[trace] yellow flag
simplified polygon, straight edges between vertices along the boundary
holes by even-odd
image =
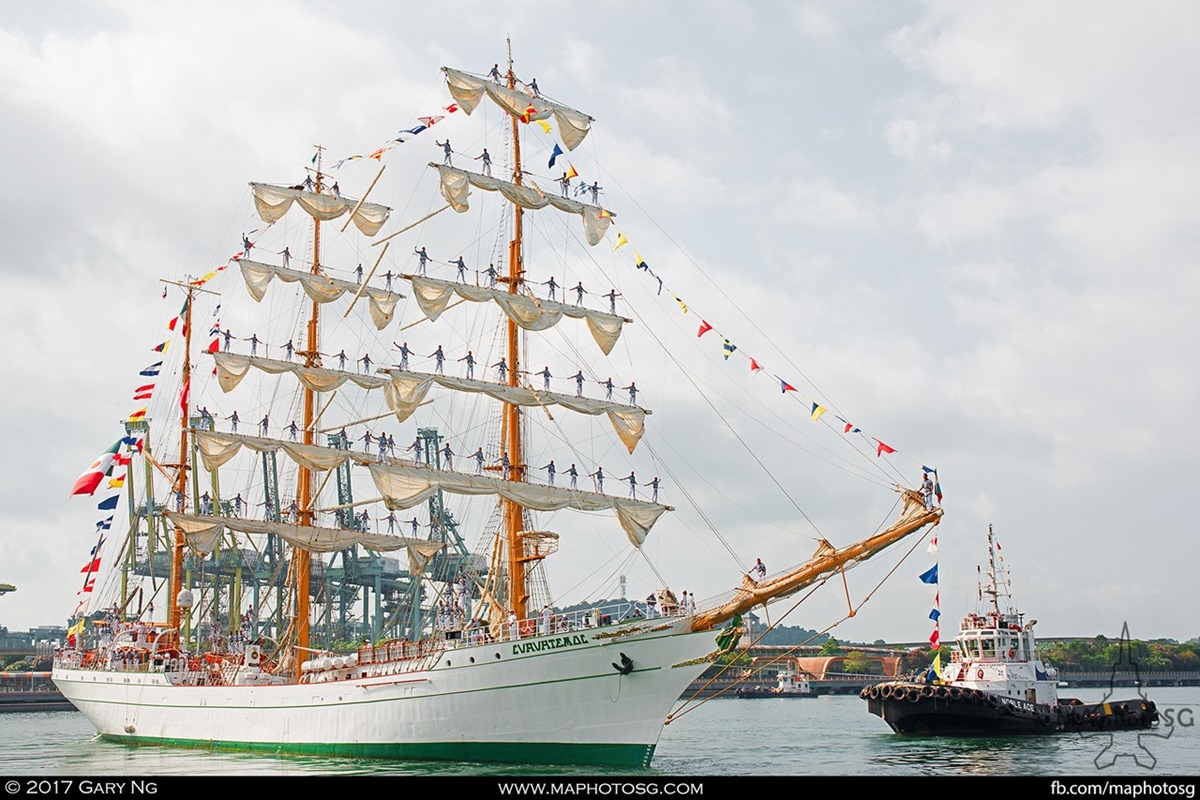
[[[628,241],[624,234],[618,231],[618,238],[616,244],[613,249],[614,251],[618,249],[622,246],[628,243]]]
[[[545,133],[550,133],[552,129],[551,125],[547,121],[543,120],[536,120],[535,122],[540,125]]]
[[[812,406],[812,411],[811,415],[813,420],[816,421],[824,414],[826,410],[823,406],[813,403]]]
[[[939,649],[936,653],[932,668],[935,675],[939,680],[942,679],[942,672],[940,658],[941,651]]]
[[[122,475],[117,477],[113,477],[108,480],[108,488],[120,488],[123,486],[126,476],[127,475]]]
[[[68,635],[81,635],[84,633],[85,619],[81,618],[77,623],[69,627],[67,631]]]
[[[684,314],[687,314],[689,309],[686,303],[679,297],[675,297],[676,301],[682,310]]]

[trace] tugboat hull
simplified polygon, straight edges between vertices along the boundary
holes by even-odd
[[[887,683],[866,687],[860,696],[867,701],[869,711],[884,720],[897,733],[916,736],[931,735],[979,736],[1025,734],[1048,734],[1066,732],[1145,729],[1155,726],[1159,718],[1154,702],[1142,698],[1097,704],[1084,704],[1074,700],[1060,700],[1056,706],[1031,703],[974,689],[949,686],[908,683]]]

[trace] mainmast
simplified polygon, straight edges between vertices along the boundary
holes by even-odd
[[[298,676],[305,650],[310,644],[309,613],[309,604],[311,556],[307,549],[293,548],[295,573],[295,615],[298,655],[295,661]],[[299,501],[299,525],[310,526],[314,523],[312,495],[312,475],[309,469],[301,466],[298,477]],[[311,312],[307,327],[307,346],[303,353],[306,367],[319,367],[320,359],[318,332],[319,304],[314,300],[311,307]],[[314,393],[310,387],[304,386],[304,411],[303,440],[306,445],[314,444],[313,426],[315,410]],[[312,275],[318,275],[320,268],[320,244],[321,222],[315,215],[313,221],[313,252]],[[323,176],[321,169],[324,146],[317,145],[315,191],[321,193]]]
[[[505,498],[502,502],[505,535],[508,545],[509,600],[508,609],[520,619],[526,618],[526,604],[528,596],[522,532],[524,528],[523,507]],[[512,403],[504,403],[501,436],[501,451],[510,459],[510,480],[523,482],[525,478],[519,407]],[[508,292],[517,294],[522,278],[522,232],[523,210],[520,205],[514,203],[514,235],[509,247]],[[507,322],[507,381],[509,386],[516,386],[520,367],[519,360],[520,337],[516,323],[510,318]],[[522,173],[518,119],[512,116],[513,167],[512,180],[517,186],[522,184]],[[508,88],[516,90],[516,82],[511,53],[511,40],[508,40]]]

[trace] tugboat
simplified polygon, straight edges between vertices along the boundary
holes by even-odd
[[[1015,610],[1008,589],[1007,567],[998,566],[993,531],[988,527],[989,569],[985,577],[981,576],[979,597],[991,606],[982,613],[969,613],[962,620],[949,663],[939,677],[932,667],[925,681],[894,681],[867,686],[860,694],[871,713],[881,717],[897,733],[911,735],[983,735],[1040,734],[1097,730],[1142,729],[1153,727],[1160,719],[1154,703],[1140,694],[1134,699],[1088,703],[1058,696],[1059,679],[1056,668],[1046,666],[1037,656],[1034,629],[1037,620],[1024,621],[1024,615]]]
[[[816,697],[817,693],[813,690],[807,677],[799,671],[788,668],[779,671],[777,675],[777,685],[773,687],[761,687],[747,686],[739,687],[736,691],[736,696],[743,699],[766,698],[807,698]]]

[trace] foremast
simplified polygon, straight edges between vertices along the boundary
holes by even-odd
[[[524,508],[510,499],[502,499],[505,539],[508,546],[508,600],[507,609],[519,619],[526,619],[528,594],[526,561],[522,533],[524,529]],[[510,480],[524,483],[525,473],[522,445],[520,406],[505,401],[502,414],[501,443],[502,456],[510,460]],[[522,256],[523,208],[514,202],[513,238],[510,242],[507,282],[509,294],[516,294],[521,286],[523,261]],[[506,325],[507,384],[516,388],[520,367],[520,335],[516,322],[509,318]],[[519,186],[523,181],[518,120],[514,115],[511,119],[513,155],[512,182]],[[516,79],[509,40],[507,81],[509,90],[516,90]]]

